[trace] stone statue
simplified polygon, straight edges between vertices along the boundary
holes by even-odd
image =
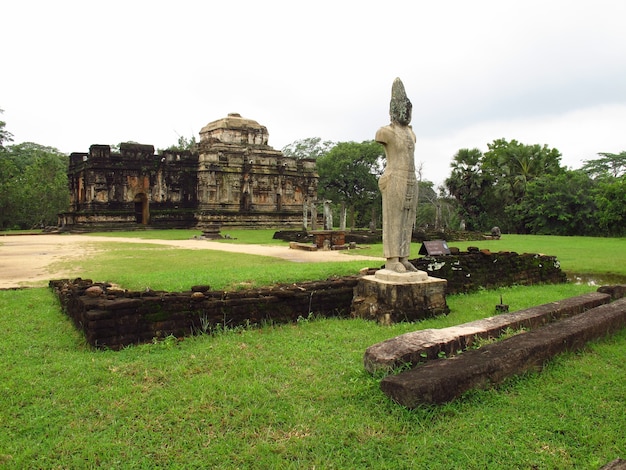
[[[384,255],[386,259],[385,269],[399,273],[419,271],[408,261],[413,226],[416,216],[418,196],[418,185],[415,171],[414,154],[416,137],[410,125],[412,109],[412,104],[406,95],[403,82],[397,77],[392,86],[392,95],[390,105],[390,112],[391,124],[381,128],[377,131],[375,140],[384,145],[387,161],[386,168],[378,183],[382,194],[383,216],[383,241]]]

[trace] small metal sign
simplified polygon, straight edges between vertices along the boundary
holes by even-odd
[[[450,255],[450,250],[445,240],[433,240],[431,241],[424,241],[419,251],[419,254],[424,255],[434,256],[439,255]]]

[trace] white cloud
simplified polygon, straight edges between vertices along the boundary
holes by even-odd
[[[424,178],[441,184],[449,174],[451,161],[460,148],[478,148],[484,153],[488,150],[487,145],[497,139],[503,138],[509,141],[514,140],[529,145],[539,144],[558,149],[562,153],[561,165],[574,169],[580,168],[584,161],[596,158],[599,152],[619,153],[626,150],[626,134],[623,129],[626,124],[626,104],[596,106],[556,115],[545,115],[538,117],[491,121],[485,121],[471,125],[449,134],[442,136],[420,138],[419,129],[415,129],[418,139],[416,150],[416,160],[424,163]]]
[[[351,0],[307,3],[276,0],[231,2],[116,0],[98,3],[79,1],[10,0],[3,5],[0,34],[3,50],[0,80],[0,103],[8,129],[18,141],[31,141],[56,147],[65,152],[84,151],[93,143],[115,143],[132,140],[164,147],[176,141],[179,135],[197,134],[203,125],[235,111],[268,127],[271,145],[278,149],[295,140],[315,136],[337,141],[372,139],[377,128],[388,123],[388,105],[393,78],[401,77],[414,106],[413,125],[418,137],[417,161],[425,160],[424,177],[440,183],[448,175],[450,159],[459,148],[477,146],[485,151],[487,143],[501,137],[558,148],[563,154],[563,163],[574,167],[597,152],[626,150],[621,135],[626,119],[626,59],[624,55],[626,3],[615,0],[527,0],[518,3],[489,0],[435,2]]]

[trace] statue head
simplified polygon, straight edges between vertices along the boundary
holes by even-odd
[[[406,94],[403,83],[400,78],[396,78],[393,83],[392,88],[392,95],[390,103],[390,115],[391,121],[403,125],[407,125],[410,123],[412,115],[412,105]]]

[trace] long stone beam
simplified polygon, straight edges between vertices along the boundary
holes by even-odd
[[[507,329],[517,330],[521,328],[532,329],[561,318],[574,315],[609,302],[612,297],[608,294],[594,292],[510,313],[494,316],[451,327],[439,329],[427,329],[404,334],[371,346],[366,351],[364,357],[364,367],[371,373],[389,373],[395,369],[409,365],[414,366],[428,359],[437,359],[442,351],[447,356],[451,356],[470,347],[478,338],[498,337]]]
[[[501,382],[508,377],[520,374],[532,369],[541,370],[545,361],[564,351],[581,349],[588,341],[609,335],[626,326],[626,297],[600,306],[550,324],[477,349],[467,351],[453,358],[434,360],[399,374],[385,377],[381,382],[381,390],[396,402],[408,408],[413,408],[422,403],[443,403],[453,400],[471,389],[487,387]]]

